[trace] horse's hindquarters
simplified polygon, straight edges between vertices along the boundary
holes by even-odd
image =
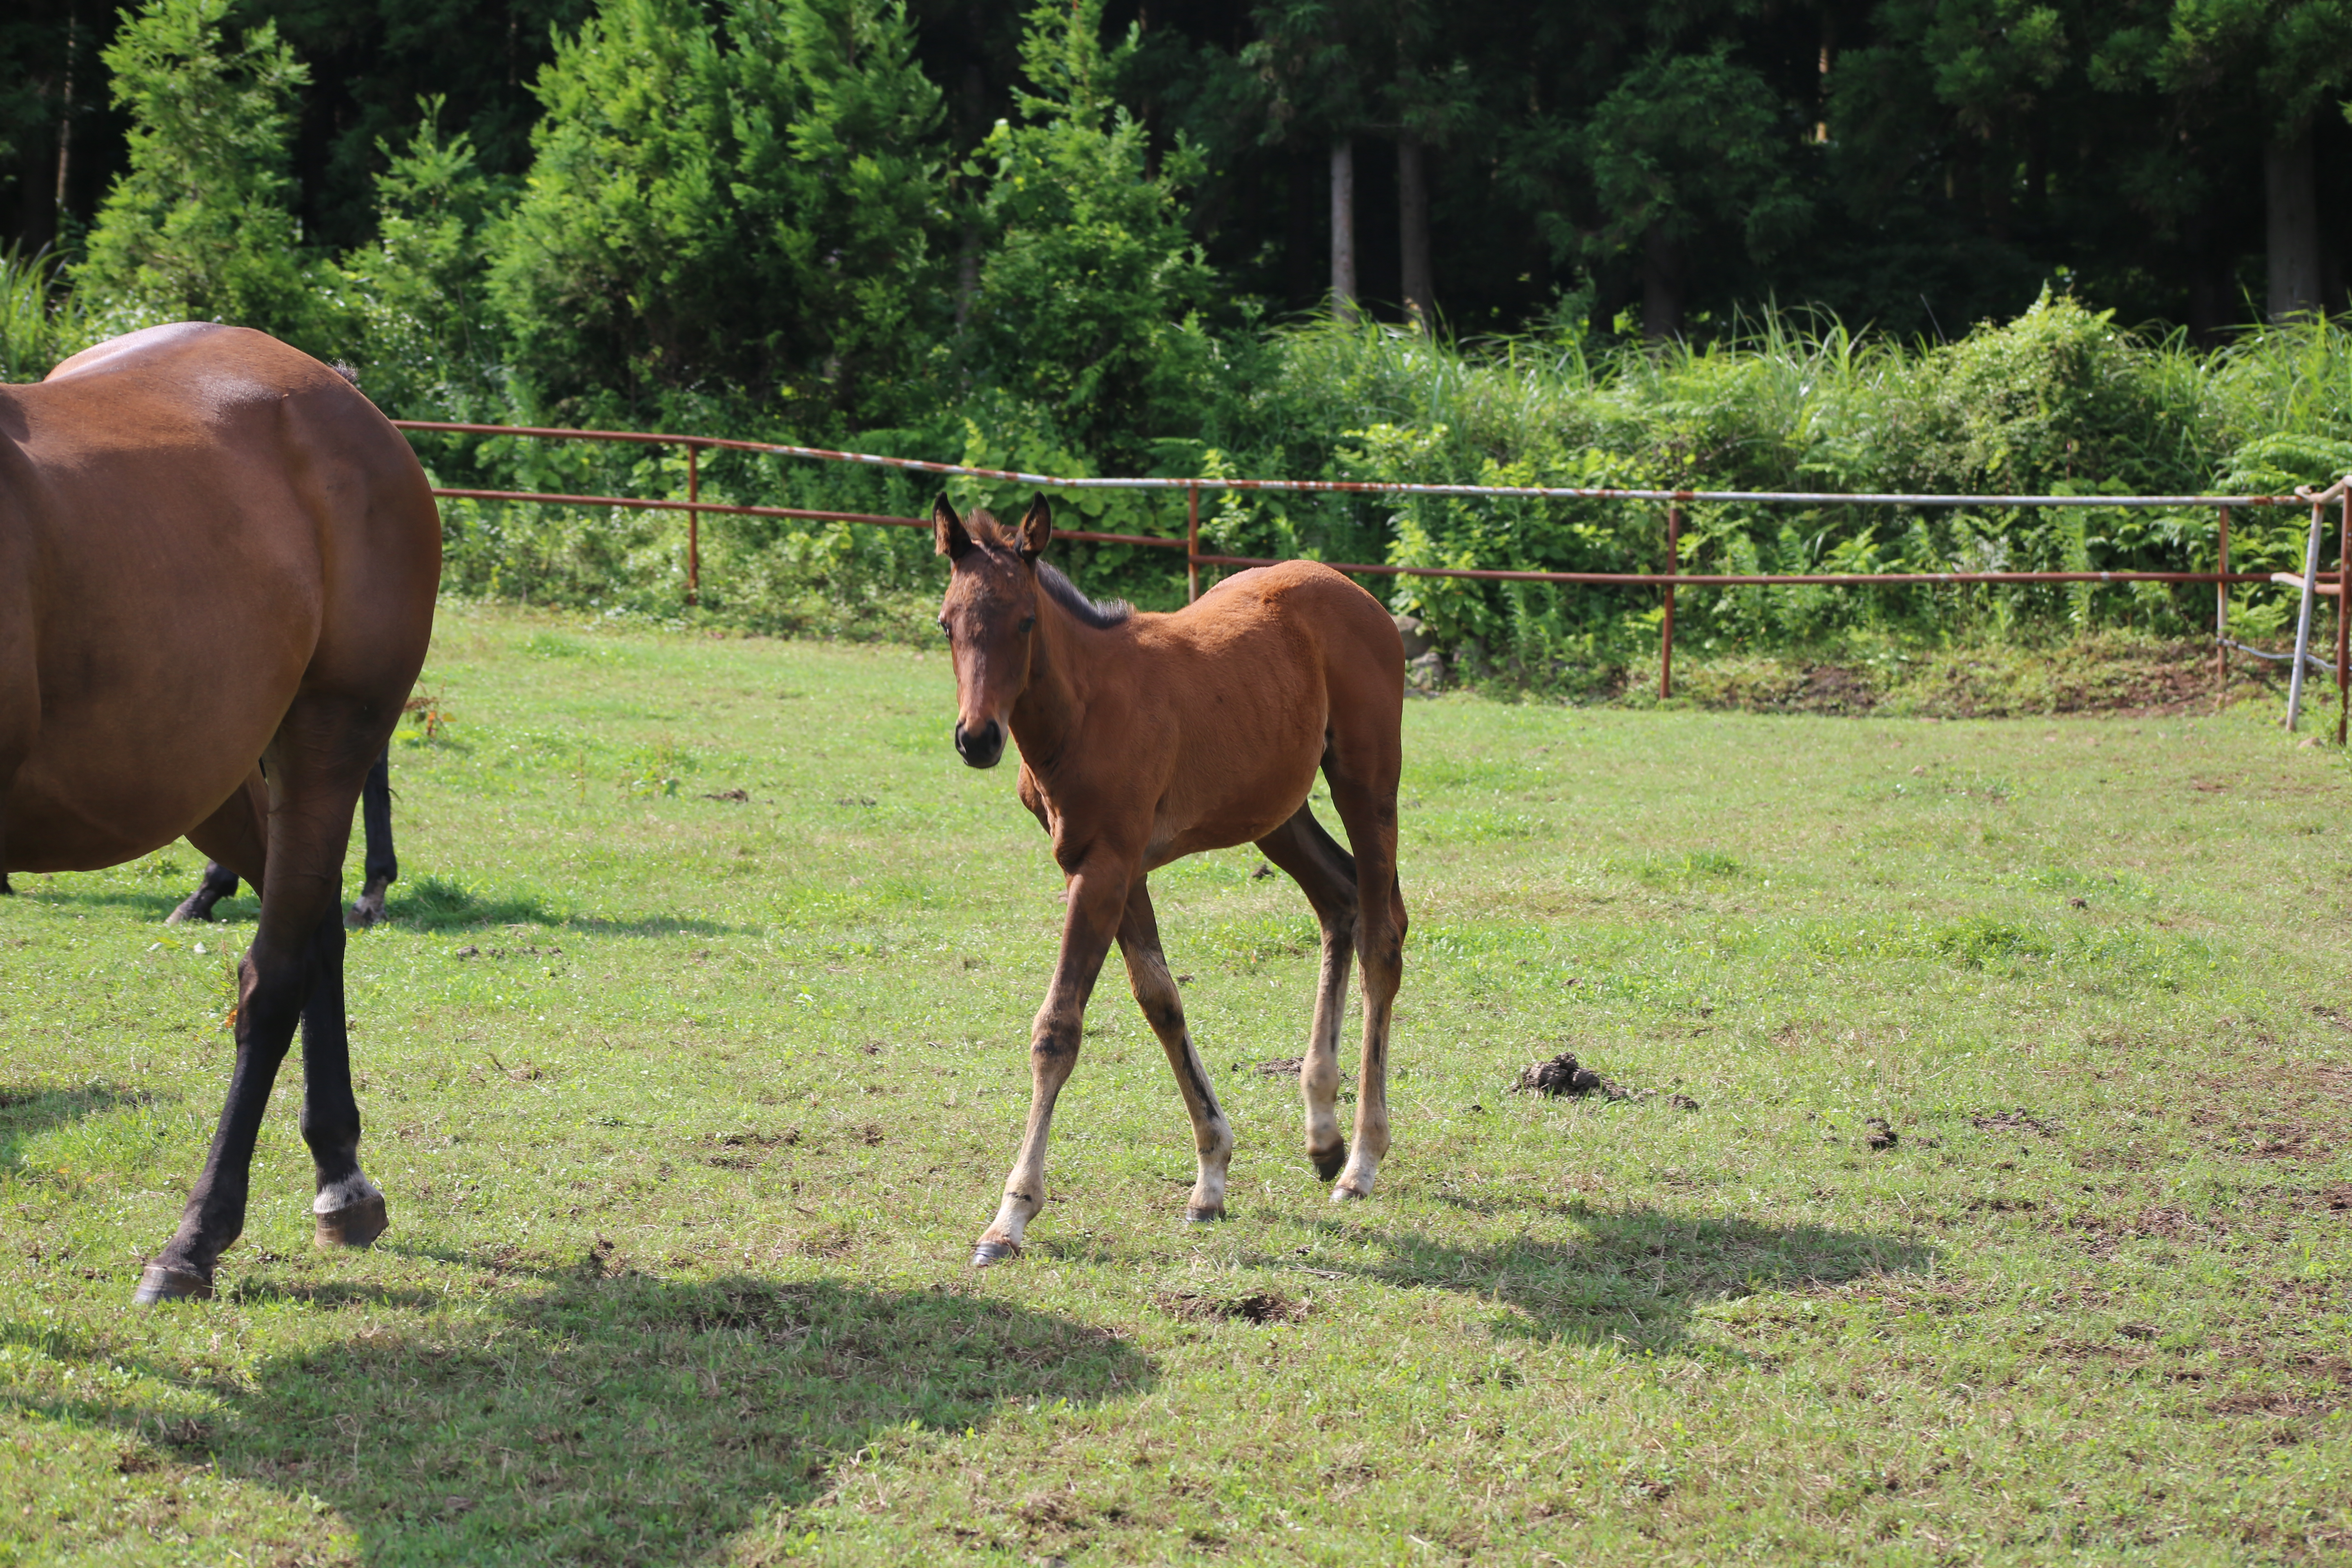
[[[257,334],[226,330],[165,334],[47,383],[5,392],[26,434],[0,463],[0,564],[23,563],[21,590],[0,605],[0,647],[22,647],[38,699],[28,726],[12,692],[0,689],[0,824],[8,867],[41,870],[95,868],[149,852],[207,819],[244,782],[300,692],[331,690],[387,732],[424,655],[438,562],[438,520],[405,442],[355,392],[310,359]],[[361,773],[383,742],[381,734],[353,736]],[[24,731],[12,776],[5,771],[10,730]]]

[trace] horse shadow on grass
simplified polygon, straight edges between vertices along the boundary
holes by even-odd
[[[26,1143],[53,1128],[115,1110],[122,1105],[148,1103],[152,1096],[100,1083],[58,1088],[0,1083],[0,1172],[15,1169],[21,1162]]]
[[[429,876],[393,884],[386,900],[385,920],[395,927],[436,933],[510,926],[529,926],[622,936],[654,937],[671,935],[719,936],[735,933],[741,928],[697,917],[655,916],[631,920],[562,911],[536,895],[478,892],[450,878]],[[154,892],[114,887],[44,887],[26,893],[34,901],[94,910],[126,910],[146,923],[161,925],[179,902],[185,890]],[[259,900],[240,884],[240,890],[215,906],[211,921],[182,929],[198,941],[211,926],[251,925],[258,919]],[[347,900],[360,890],[354,883],[343,889]]]
[[[89,1398],[17,1402],[26,1415],[114,1426],[131,1452],[154,1452],[332,1507],[356,1533],[364,1561],[638,1563],[707,1559],[740,1532],[818,1500],[871,1445],[986,1426],[998,1412],[1129,1397],[1153,1384],[1153,1364],[1113,1334],[1066,1319],[950,1289],[896,1290],[743,1276],[694,1283],[582,1272],[484,1317],[385,1325],[382,1310],[431,1309],[433,1300],[357,1290],[309,1300],[324,1316],[341,1307],[379,1309],[320,1350],[266,1362],[236,1380],[206,1381],[183,1369],[140,1368],[174,1386],[173,1395],[144,1405]],[[36,1324],[2,1324],[0,1335],[73,1360],[76,1348]],[[206,1391],[218,1401],[209,1419],[170,1415]],[[123,1346],[79,1345],[96,1363],[129,1366]]]
[[[723,935],[736,931],[737,927],[694,917],[657,916],[636,920],[620,920],[558,911],[536,896],[479,893],[453,879],[432,876],[394,884],[387,896],[385,918],[398,927],[435,932],[501,926],[528,925],[624,936]]]
[[[1934,1248],[1894,1235],[1811,1224],[1774,1224],[1734,1216],[1696,1215],[1645,1205],[1602,1207],[1577,1200],[1552,1208],[1579,1232],[1570,1240],[1540,1239],[1525,1234],[1486,1245],[1454,1245],[1416,1230],[1367,1231],[1339,1220],[1317,1221],[1340,1258],[1371,1240],[1386,1256],[1346,1268],[1356,1276],[1396,1286],[1447,1289],[1478,1296],[1515,1310],[1497,1326],[1502,1331],[1590,1343],[1606,1342],[1653,1353],[1692,1353],[1689,1321],[1696,1308],[1770,1291],[1801,1291],[1840,1286],[1866,1277],[1927,1274],[1936,1262]]]

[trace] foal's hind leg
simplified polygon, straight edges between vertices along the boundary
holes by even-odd
[[[1139,873],[1131,886],[1118,937],[1135,997],[1167,1054],[1194,1131],[1198,1163],[1196,1183],[1188,1201],[1186,1220],[1202,1222],[1223,1217],[1227,1174],[1234,1136],[1218,1104],[1185,1022],[1179,990],[1166,965],[1145,878]]]
[[[299,1021],[304,1027],[306,1071],[311,1080],[301,1125],[317,1167],[322,1238],[362,1244],[381,1229],[381,1199],[358,1165],[359,1119],[350,1089],[342,1019],[340,873],[365,762],[382,731],[350,702],[307,696],[296,699],[271,748],[268,859],[261,913],[253,942],[239,967],[236,1059],[226,1106],[177,1232],[144,1272],[137,1300],[211,1296],[214,1265],[244,1228],[252,1152],[274,1079]]]
[[[1354,851],[1359,914],[1357,942],[1364,996],[1363,1040],[1353,1152],[1332,1193],[1334,1201],[1369,1197],[1390,1142],[1385,1082],[1393,1000],[1402,980],[1402,949],[1408,924],[1396,869],[1398,758],[1392,739],[1387,745],[1364,747],[1369,755],[1349,756],[1336,746],[1325,764],[1334,800]]]
[[[1273,834],[1256,842],[1258,849],[1301,885],[1321,926],[1321,966],[1308,1048],[1301,1063],[1301,1091],[1305,1105],[1307,1155],[1319,1176],[1328,1182],[1339,1173],[1349,1153],[1335,1115],[1339,1078],[1336,1047],[1344,1020],[1347,987],[1358,922],[1354,859],[1328,835],[1305,804]]]

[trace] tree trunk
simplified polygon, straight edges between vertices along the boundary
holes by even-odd
[[[60,238],[64,237],[71,197],[70,187],[75,47],[77,42],[78,8],[68,5],[61,102],[58,131],[58,152],[54,209],[55,215],[54,233]]]
[[[1330,154],[1331,236],[1331,304],[1336,314],[1343,321],[1356,321],[1358,290],[1354,226],[1354,165],[1352,140],[1344,136],[1333,140]]]
[[[1660,223],[1653,223],[1645,233],[1643,258],[1640,268],[1643,292],[1643,335],[1654,342],[1680,336],[1683,282],[1682,248]]]
[[[1402,290],[1407,309],[1424,329],[1434,328],[1434,310],[1430,247],[1429,202],[1424,144],[1418,136],[1408,132],[1400,137],[1398,147]]]
[[[2267,312],[2272,321],[2281,321],[2316,310],[2320,300],[2321,249],[2311,126],[2306,121],[2264,147],[2264,172],[2268,289]]]

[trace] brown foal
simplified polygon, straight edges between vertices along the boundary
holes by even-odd
[[[1019,796],[1046,829],[1066,879],[1066,920],[1054,976],[1032,1031],[1033,1098],[1024,1139],[995,1218],[977,1242],[973,1262],[982,1267],[1014,1254],[1045,1200],[1044,1163],[1054,1103],[1076,1062],[1084,1009],[1113,939],[1120,944],[1134,994],[1169,1058],[1193,1126],[1199,1167],[1186,1218],[1221,1218],[1233,1136],[1185,1025],[1180,994],[1162,954],[1146,879],[1152,869],[1196,852],[1251,843],[1300,884],[1322,927],[1322,963],[1309,1044],[1301,1069],[1307,1157],[1339,1200],[1368,1198],[1389,1142],[1384,1068],[1407,920],[1395,869],[1404,654],[1392,619],[1371,596],[1330,568],[1302,561],[1241,572],[1177,614],[1145,614],[1091,603],[1042,559],[1053,533],[1046,501],[1035,499],[1015,530],[980,511],[961,521],[943,496],[933,510],[938,548],[953,566],[940,621],[951,640],[960,708],[954,745],[970,766],[994,766],[1009,733],[1020,745]],[[1338,1052],[1351,956],[1363,963],[1364,1029],[1353,1152],[1337,1125]],[[1319,767],[1354,854],[1340,847],[1309,813],[1307,795]]]
[[[0,386],[0,873],[98,868],[143,855],[181,837],[263,891],[257,926],[239,969],[233,1067],[226,1105],[173,1238],[144,1271],[138,1300],[211,1296],[215,1262],[244,1226],[250,1159],[274,1079],[299,1025],[307,1087],[299,1128],[315,1158],[317,1236],[321,1245],[365,1246],[385,1227],[384,1197],[362,1171],[346,1033],[339,889],[353,806],[400,714],[429,643],[442,546],[437,511],[425,475],[401,434],[346,380],[305,354],[251,330],[186,323],[145,330],[84,351],[37,384]]]

